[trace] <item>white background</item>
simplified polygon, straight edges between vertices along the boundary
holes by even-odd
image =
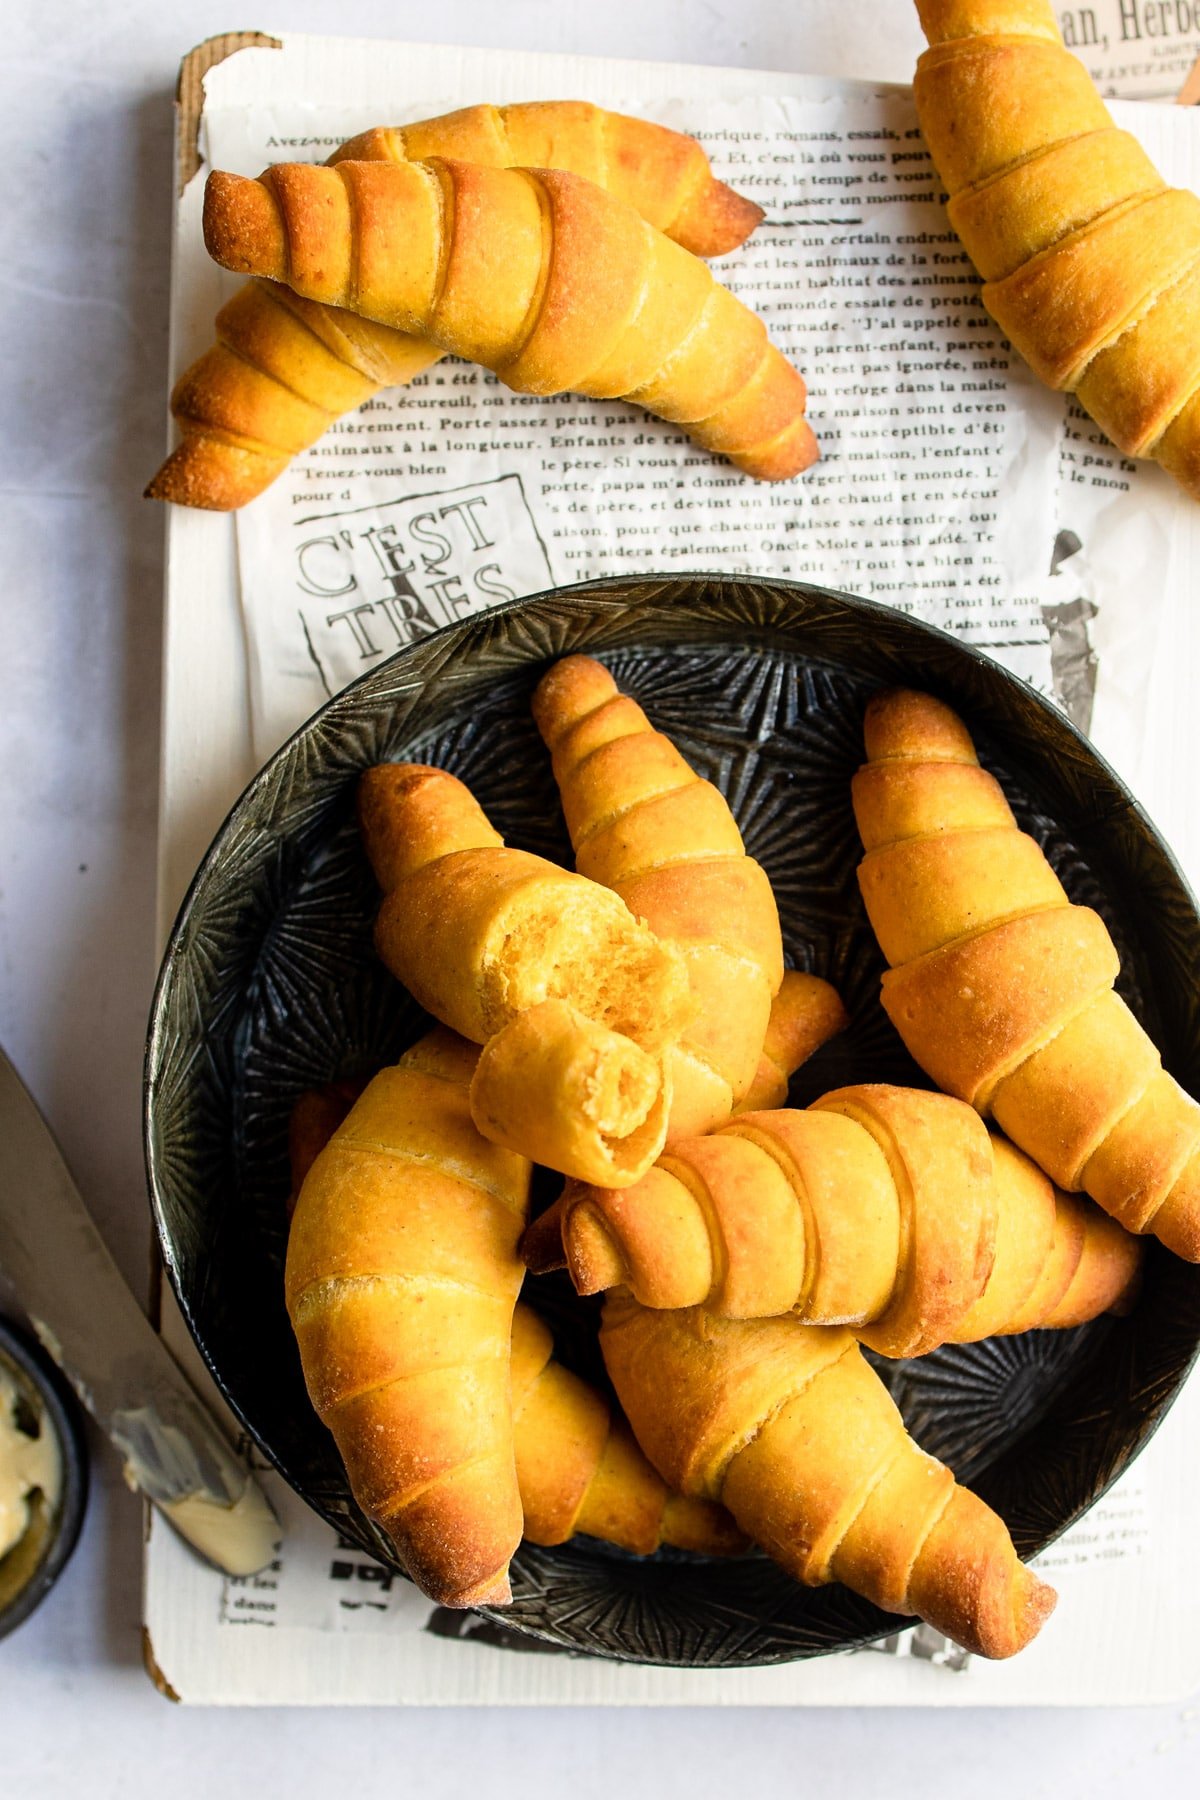
[[[44,1108],[130,1282],[146,1291],[148,1237],[139,1134],[139,1061],[154,971],[154,855],[159,687],[162,519],[139,492],[163,451],[173,86],[180,55],[209,34],[237,28],[326,31],[908,79],[921,40],[907,0],[444,0],[435,9],[404,0],[280,1],[264,13],[172,0],[25,0],[8,24],[0,103],[4,233],[0,483],[4,507],[0,692],[0,1037]],[[138,1504],[121,1490],[114,1461],[100,1446],[86,1536],[69,1571],[34,1620],[0,1646],[0,1794],[45,1800],[257,1792],[458,1795],[722,1795],[772,1787],[847,1800],[933,1787],[968,1800],[1010,1793],[1109,1796],[1140,1786],[1165,1800],[1200,1789],[1200,1703],[1130,1712],[473,1712],[204,1712],[175,1709],[153,1692],[140,1668]],[[1171,836],[1176,796],[1148,796]]]

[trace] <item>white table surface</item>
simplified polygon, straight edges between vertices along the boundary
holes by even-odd
[[[139,493],[163,448],[173,89],[179,56],[207,35],[233,28],[319,30],[908,79],[920,38],[907,0],[445,0],[435,9],[404,0],[278,0],[271,11],[206,0],[28,0],[8,16],[0,92],[4,225],[2,367],[5,646],[0,687],[0,1037],[42,1105],[129,1281],[145,1292],[148,1236],[139,1129],[139,1065],[153,974],[162,517]],[[83,1539],[69,1570],[33,1620],[0,1646],[0,1795],[130,1800],[268,1791],[301,1795],[408,1788],[433,1800],[485,1787],[494,1795],[721,1794],[777,1784],[845,1799],[914,1790],[923,1778],[968,1800],[1022,1793],[1109,1796],[1143,1783],[1161,1800],[1200,1791],[1200,1705],[1109,1712],[679,1712],[189,1712],[154,1693],[141,1669],[139,1626],[140,1505],[122,1489],[114,1456],[96,1442],[92,1499]],[[1177,842],[1190,797],[1178,781],[1143,794]],[[1163,692],[1182,720],[1180,694]]]

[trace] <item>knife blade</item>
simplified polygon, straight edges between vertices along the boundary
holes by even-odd
[[[252,1575],[272,1561],[281,1534],[278,1522],[257,1481],[234,1451],[137,1303],[94,1224],[47,1125],[9,1059],[0,1048],[0,1268],[12,1283],[37,1335],[123,1459],[125,1479],[144,1494],[203,1556],[231,1575]]]

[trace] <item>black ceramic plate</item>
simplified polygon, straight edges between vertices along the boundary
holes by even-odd
[[[282,1300],[288,1112],[301,1091],[331,1078],[373,1072],[417,1038],[427,1022],[374,958],[369,935],[377,898],[352,822],[357,774],[378,759],[433,761],[464,778],[510,843],[570,860],[547,759],[529,717],[529,694],[549,660],[575,649],[597,654],[730,801],[748,844],[776,885],[788,959],[835,981],[853,1013],[852,1027],[800,1072],[792,1094],[797,1104],[846,1081],[901,1080],[927,1086],[888,1025],[877,999],[881,963],[855,888],[859,848],[848,798],[866,696],[885,682],[924,686],[957,706],[1071,895],[1103,913],[1122,953],[1122,992],[1160,1044],[1168,1067],[1192,1091],[1200,1090],[1200,919],[1175,864],[1126,789],[1055,709],[984,656],[892,610],[811,587],[706,576],[593,583],[469,619],[399,655],[332,701],[265,767],[233,810],[196,877],[171,938],[155,999],[147,1053],[146,1136],[153,1203],[167,1269],[193,1334],[232,1408],[289,1482],[345,1535],[389,1561],[389,1546],[353,1505],[333,1444],[309,1408]],[[884,1371],[922,1447],[948,1461],[1006,1518],[1022,1556],[1041,1549],[1101,1494],[1148,1439],[1194,1359],[1200,1328],[1200,1273],[1151,1244],[1142,1302],[1128,1319],[953,1348]],[[820,1654],[886,1634],[897,1622],[839,1587],[807,1591],[758,1556],[723,1564],[675,1554],[639,1560],[582,1539],[553,1552],[523,1546],[513,1565],[514,1602],[496,1620],[572,1648],[638,1662],[738,1667]],[[552,1318],[563,1359],[597,1376],[592,1317],[553,1284],[527,1283],[526,1296]]]

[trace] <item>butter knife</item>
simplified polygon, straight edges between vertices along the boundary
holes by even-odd
[[[197,1396],[125,1283],[87,1210],[46,1123],[4,1052],[0,1049],[0,1270],[10,1279],[38,1337],[123,1459],[125,1476],[205,1558],[232,1576],[254,1574],[273,1560],[280,1538],[279,1524],[261,1488]]]

